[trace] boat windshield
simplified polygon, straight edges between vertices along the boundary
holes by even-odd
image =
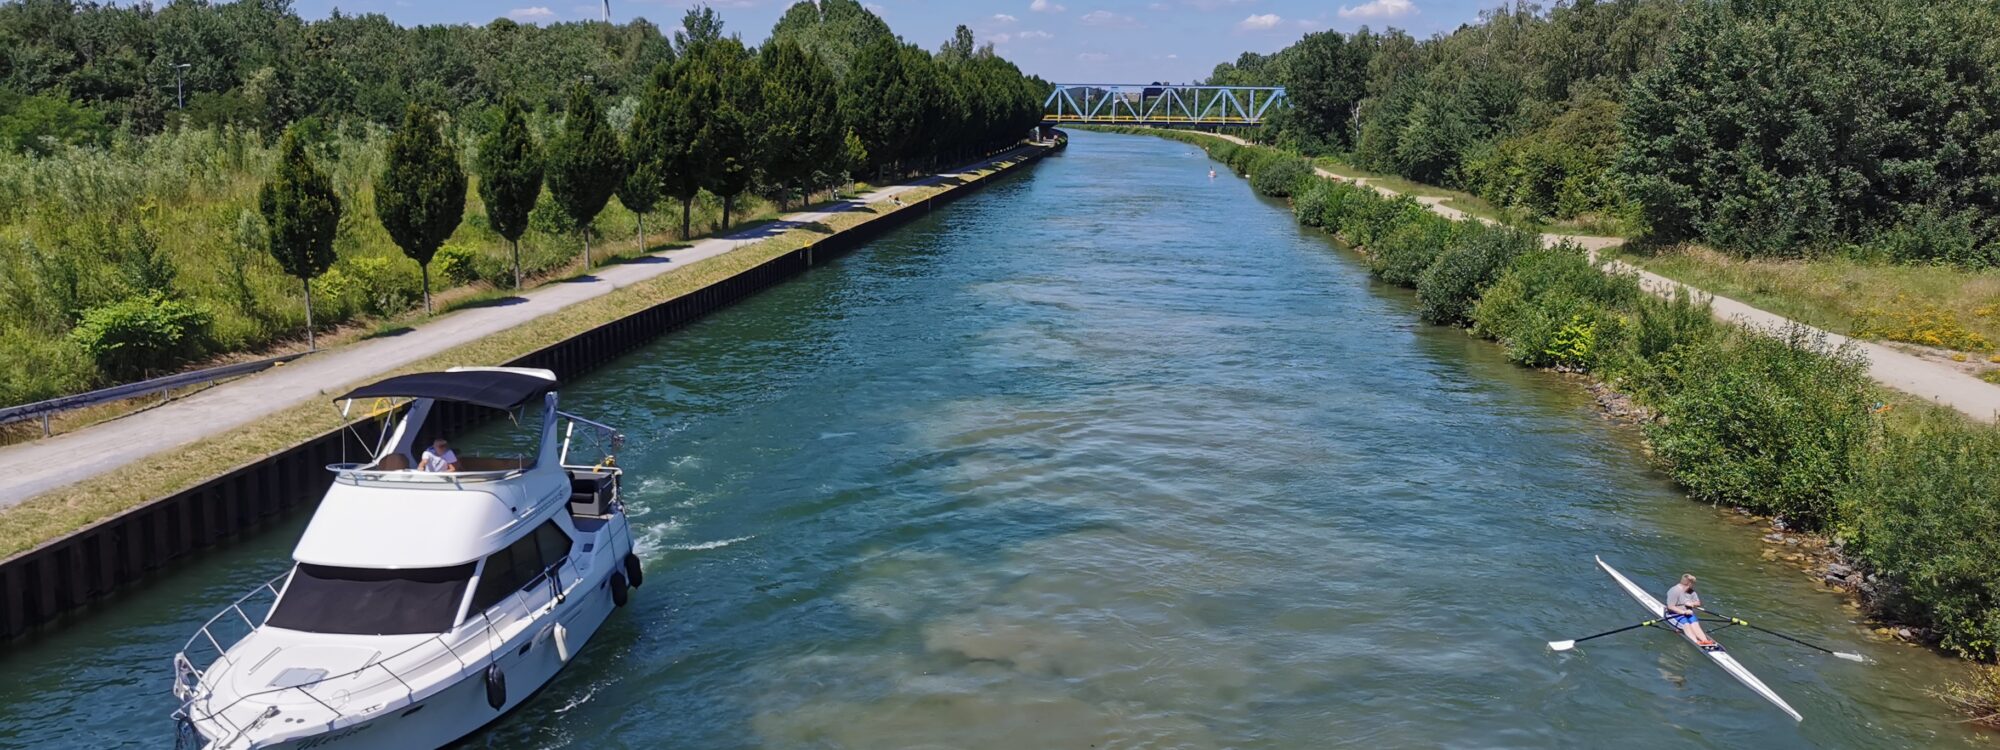
[[[445,568],[391,570],[338,567],[299,563],[265,625],[307,632],[356,635],[399,635],[441,633],[451,629],[475,566],[471,563]]]

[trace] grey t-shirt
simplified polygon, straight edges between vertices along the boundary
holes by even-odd
[[[1668,590],[1666,598],[1666,606],[1669,612],[1674,612],[1676,607],[1686,606],[1690,607],[1700,605],[1698,596],[1686,590],[1682,585],[1677,583]]]

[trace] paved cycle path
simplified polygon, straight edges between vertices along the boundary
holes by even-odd
[[[583,276],[524,291],[500,304],[457,311],[421,322],[405,333],[361,341],[321,351],[279,367],[216,386],[167,404],[45,439],[0,448],[0,510],[51,490],[111,472],[141,459],[235,429],[308,400],[330,398],[355,385],[468,342],[522,325],[554,312],[789,231],[895,198],[906,191],[960,178],[1017,157],[1036,146],[1025,146],[957,170],[875,190],[820,210],[789,214],[769,223],[595,269]]]

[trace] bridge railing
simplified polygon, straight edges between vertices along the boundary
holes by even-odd
[[[1055,84],[1044,103],[1044,121],[1049,123],[1177,125],[1259,125],[1271,113],[1286,105],[1285,88],[1279,87],[1183,85],[1163,84]]]

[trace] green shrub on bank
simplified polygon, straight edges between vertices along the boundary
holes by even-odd
[[[1408,288],[1415,288],[1425,270],[1431,267],[1447,247],[1463,240],[1466,229],[1457,223],[1432,214],[1427,214],[1398,224],[1370,247],[1368,260],[1371,272],[1384,281]]]
[[[1252,175],[1252,187],[1261,194],[1274,197],[1286,198],[1309,188],[1307,181],[1313,178],[1313,170],[1309,162],[1302,158],[1281,154],[1277,154],[1262,161],[1258,166],[1258,171]]]
[[[1484,226],[1471,230],[1463,241],[1448,245],[1418,279],[1416,286],[1423,319],[1434,324],[1463,325],[1469,323],[1470,310],[1478,298],[1515,257],[1539,247],[1541,239],[1536,235],[1509,228]]]
[[[1334,183],[1322,180],[1313,180],[1299,194],[1293,197],[1292,206],[1295,219],[1300,225],[1312,227],[1323,227],[1323,217],[1332,199],[1330,186]]]
[[[1845,537],[1848,551],[1869,566],[1882,579],[1877,604],[1897,622],[1928,623],[1944,647],[1967,657],[1990,660],[2000,656],[2000,554],[2000,452],[2000,431],[1941,416],[1929,416],[1884,436],[1879,449],[1869,452],[1840,494],[1840,504],[1849,519]]]
[[[1850,347],[1831,348],[1821,336],[1796,327],[1777,337],[1735,329],[1695,349],[1674,390],[1657,405],[1659,419],[1646,430],[1659,456],[1676,480],[1696,499],[1747,508],[1808,529],[1824,528],[1836,517],[1835,498],[1852,476],[1873,429],[1871,386],[1864,359]]]
[[[1644,403],[1657,403],[1678,390],[1681,376],[1688,368],[1702,366],[1695,354],[1723,330],[1715,321],[1707,300],[1698,300],[1684,289],[1677,289],[1670,299],[1644,295],[1637,300],[1621,354],[1610,364],[1615,371],[1606,374],[1619,379],[1621,388]]]
[[[1420,204],[1405,196],[1385,198],[1366,189],[1357,187],[1355,200],[1345,206],[1338,227],[1340,232],[1356,245],[1369,248],[1400,226],[1435,216]]]
[[[199,357],[206,353],[209,342],[208,330],[213,318],[205,309],[154,292],[88,310],[70,334],[71,340],[92,358],[101,370],[114,378],[129,379],[145,377]]]
[[[1259,147],[1238,147],[1230,152],[1226,161],[1230,168],[1239,176],[1246,176],[1250,174],[1257,162],[1275,154],[1272,150]]]
[[[1497,340],[1507,348],[1511,360],[1527,366],[1595,370],[1606,357],[1617,355],[1619,335],[1625,328],[1620,311],[1632,309],[1641,294],[1634,275],[1607,273],[1590,262],[1582,248],[1566,244],[1531,250],[1515,258],[1478,300],[1471,313],[1474,333]]]

